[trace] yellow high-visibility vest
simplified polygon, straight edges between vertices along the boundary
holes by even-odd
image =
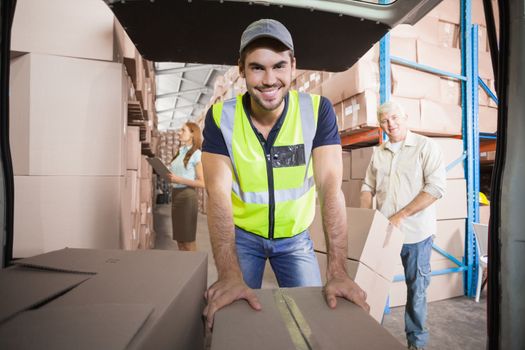
[[[291,237],[304,231],[310,226],[315,214],[315,188],[311,158],[313,140],[316,132],[320,96],[301,93],[291,90],[288,95],[288,107],[284,120],[269,154],[267,154],[263,144],[264,140],[260,140],[243,108],[241,94],[237,98],[215,104],[212,108],[213,117],[224,138],[232,164],[232,199],[234,224],[239,228],[266,238],[274,239]]]

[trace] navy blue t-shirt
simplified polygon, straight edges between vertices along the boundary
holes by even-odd
[[[336,116],[331,103],[327,98],[321,96],[319,107],[316,133],[313,142],[313,149],[320,146],[337,144],[341,143],[336,120]],[[229,156],[228,150],[222,134],[220,130],[214,122],[212,114],[212,109],[210,108],[206,115],[203,133],[203,139],[202,151],[222,155]],[[285,98],[285,107],[281,115],[269,134],[266,144],[268,153],[272,145],[284,120],[288,106],[288,94]],[[242,99],[244,108],[246,115],[250,115],[249,110],[249,95],[247,92]]]

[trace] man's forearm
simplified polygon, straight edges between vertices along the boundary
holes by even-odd
[[[438,199],[426,192],[422,191],[407,205],[395,215],[400,215],[405,218],[413,215],[428,207]]]
[[[213,254],[217,269],[219,279],[231,277],[237,277],[242,278],[242,274],[238,262],[235,246],[235,237],[230,198],[223,198],[219,195],[209,195],[207,207],[208,225]]]
[[[366,191],[362,191],[360,195],[360,208],[364,208],[371,209],[373,208],[373,199],[372,192]]]
[[[321,202],[323,225],[328,251],[328,258],[327,279],[333,278],[346,273],[347,245],[348,247],[347,233],[346,212],[343,195],[340,189],[336,187],[321,193]]]

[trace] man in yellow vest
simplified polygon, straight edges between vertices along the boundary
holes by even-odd
[[[262,308],[252,289],[261,287],[265,264],[268,258],[280,287],[322,286],[319,268],[308,230],[315,213],[316,187],[319,193],[324,229],[329,250],[328,255],[327,281],[324,291],[327,303],[332,308],[336,307],[336,297],[344,297],[367,309],[366,294],[349,277],[346,271],[347,243],[346,213],[344,199],[341,189],[342,175],[341,149],[335,115],[330,102],[322,96],[299,93],[290,89],[296,65],[291,34],[280,22],[270,19],[262,19],[249,25],[242,34],[240,46],[239,72],[246,81],[247,93],[230,100],[215,104],[208,112],[205,122],[202,162],[208,197],[208,225],[219,279],[206,291],[207,306],[204,312],[210,328],[217,310],[239,299],[246,299],[253,309],[258,310]]]

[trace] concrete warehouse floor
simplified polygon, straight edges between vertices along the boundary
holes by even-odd
[[[461,297],[429,303],[427,326],[430,332],[430,339],[426,350],[474,350],[485,349],[486,327],[486,290],[484,290],[479,304],[472,299]],[[177,250],[177,243],[171,239],[171,205],[163,205],[157,205],[154,211],[154,217],[156,237],[156,249]],[[207,225],[206,216],[199,213],[197,228],[197,247],[199,251],[208,252],[208,286],[216,280],[217,274],[212,255]],[[390,314],[384,316],[383,326],[402,343],[406,343],[404,331],[404,307],[391,308]],[[263,282],[263,288],[277,288],[277,283],[269,265],[267,265]]]

